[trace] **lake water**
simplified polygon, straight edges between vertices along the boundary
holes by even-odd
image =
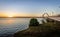
[[[10,37],[15,33],[19,31],[21,31],[27,29],[29,26],[29,22],[31,18],[0,18],[0,37],[8,37],[9,36]],[[39,22],[40,24],[42,19],[42,18],[37,18]]]

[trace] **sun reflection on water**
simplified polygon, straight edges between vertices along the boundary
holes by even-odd
[[[3,19],[5,20],[0,20],[0,24],[8,24],[8,25],[13,23],[15,21],[12,19],[7,19],[9,20]]]
[[[14,20],[10,19],[5,22],[9,22],[7,23],[10,24],[14,22]]]

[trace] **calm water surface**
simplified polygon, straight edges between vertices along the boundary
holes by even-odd
[[[12,35],[16,32],[24,30],[28,28],[29,26],[29,22],[31,18],[0,18],[0,36],[5,37],[6,36],[10,36],[11,37],[11,35]],[[42,18],[37,18],[39,22],[40,24],[42,19]]]

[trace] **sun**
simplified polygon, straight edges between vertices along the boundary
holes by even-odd
[[[10,15],[10,16],[7,17],[14,17]]]
[[[7,14],[7,17],[13,17],[15,15],[11,14]]]

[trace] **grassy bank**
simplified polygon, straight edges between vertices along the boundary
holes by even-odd
[[[37,25],[35,24],[37,23],[32,23],[31,26],[28,26],[30,27],[26,30],[20,31],[14,34],[14,37],[60,37],[60,32],[56,30],[55,26],[57,26],[53,23],[55,22],[50,21],[49,22]],[[30,20],[30,22],[31,22],[31,21]],[[34,22],[34,21],[33,20],[33,22]],[[35,25],[32,25],[33,24]]]

